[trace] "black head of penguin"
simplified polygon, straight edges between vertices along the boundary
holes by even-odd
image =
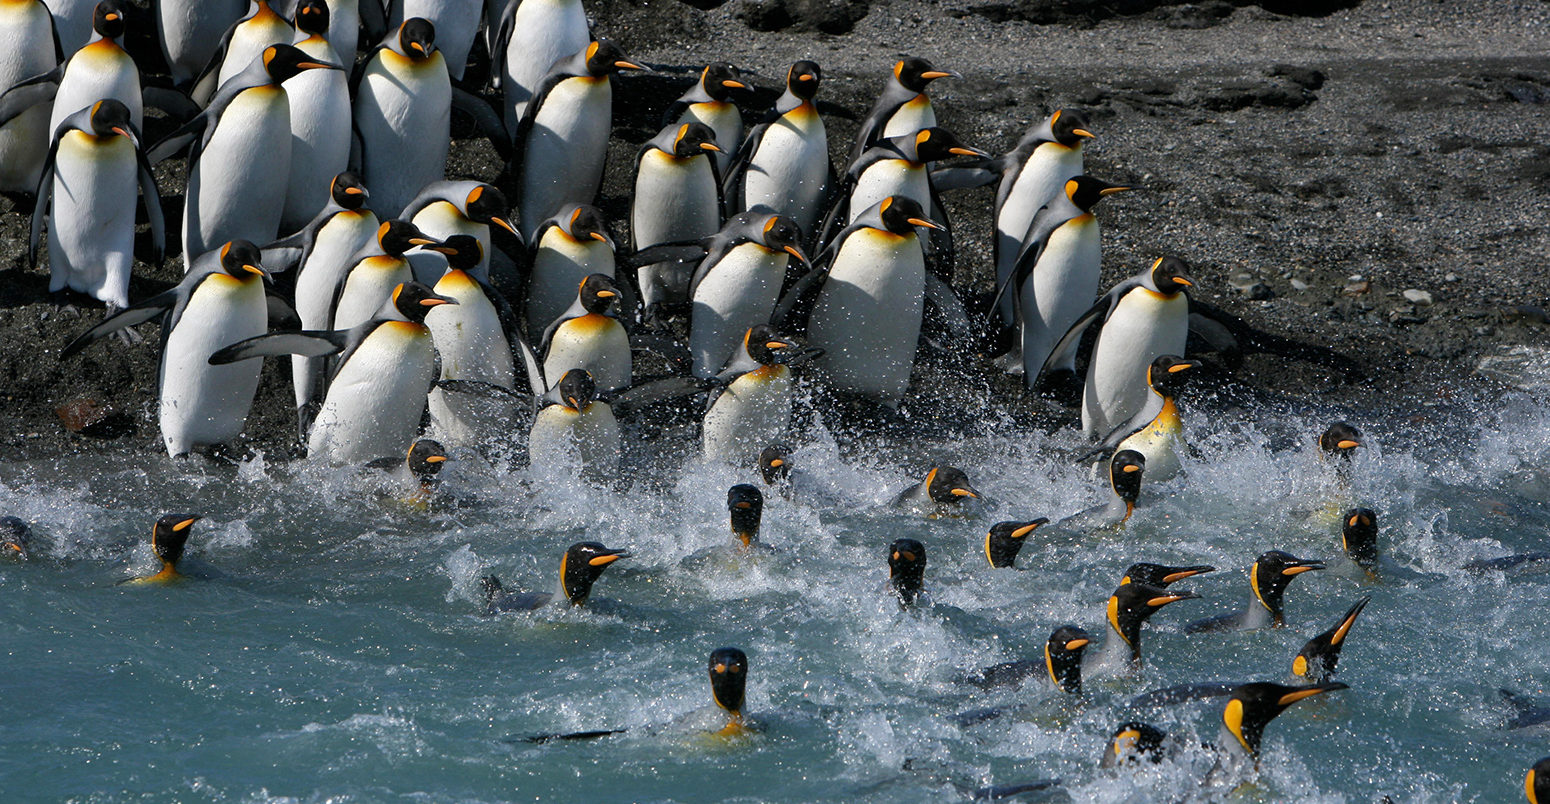
[[[1050,123],[1051,131],[1057,143],[1067,147],[1074,147],[1086,139],[1096,138],[1089,128],[1087,118],[1078,110],[1056,110],[1051,117]]]
[[[233,278],[244,280],[256,275],[267,279],[268,275],[261,265],[262,254],[258,247],[250,241],[239,239],[225,243],[220,250],[220,263],[223,271]]]
[[[1116,495],[1127,504],[1134,505],[1139,496],[1145,465],[1145,457],[1139,452],[1129,449],[1117,451],[1112,457],[1110,463],[1110,477],[1111,487]]]
[[[1182,258],[1171,256],[1164,256],[1155,261],[1148,275],[1152,290],[1171,297],[1195,285],[1195,280],[1188,274],[1189,266]]]
[[[123,136],[138,147],[139,143],[128,107],[119,100],[108,98],[97,101],[93,106],[88,120],[95,137],[107,137],[117,135]]]
[[[1525,794],[1530,804],[1550,804],[1550,756],[1539,760],[1528,772],[1525,781]]]
[[[796,97],[804,101],[811,101],[818,91],[821,80],[821,69],[815,61],[801,60],[796,62],[789,68],[786,83],[787,90]]]
[[[901,607],[912,605],[923,590],[923,577],[926,564],[926,554],[924,545],[917,540],[908,538],[896,539],[890,546],[888,562],[890,571],[890,583],[900,602]]]
[[[606,313],[619,297],[619,289],[612,279],[604,274],[598,273],[587,276],[580,285],[578,291],[580,302],[588,314],[601,314]]]
[[[183,556],[191,525],[203,518],[199,515],[185,514],[168,514],[161,517],[153,527],[152,544],[153,551],[166,568],[173,568]]]
[[[786,215],[772,214],[763,221],[760,231],[763,246],[773,251],[783,251],[805,264],[808,260],[800,245],[802,234],[799,224],[792,218]]]
[[[399,220],[389,220],[380,225],[377,232],[378,242],[385,254],[401,259],[408,250],[417,247],[429,247],[439,245],[439,241],[426,235],[413,223]]]
[[[0,517],[0,553],[7,557],[28,558],[31,534],[30,526],[23,520],[14,516]]]
[[[971,485],[967,476],[962,470],[951,466],[937,466],[929,472],[925,481],[927,493],[932,501],[941,504],[959,504],[966,498],[979,498],[979,493]]]
[[[454,270],[467,271],[473,270],[482,262],[483,254],[483,248],[478,239],[470,235],[459,234],[449,237],[439,245],[431,248],[445,255],[450,269]]]
[[[1257,682],[1243,685],[1234,690],[1224,708],[1222,718],[1225,727],[1247,754],[1257,758],[1265,726],[1288,707],[1309,697],[1325,692],[1349,688],[1346,684],[1336,682],[1297,687],[1265,682]]]
[[[1173,566],[1142,562],[1133,564],[1125,571],[1120,584],[1138,583],[1163,588],[1190,577],[1215,571],[1215,567],[1209,565]]]
[[[1195,593],[1183,590],[1171,591],[1147,584],[1129,583],[1120,585],[1113,593],[1107,603],[1107,618],[1112,628],[1130,648],[1133,661],[1140,662],[1140,645],[1142,625],[1156,612],[1170,603],[1200,597]]]
[[[924,92],[928,85],[936,79],[948,77],[957,77],[956,73],[940,70],[924,59],[916,57],[907,57],[894,64],[893,75],[900,85],[916,93]]]
[[[747,484],[738,484],[729,488],[727,498],[731,529],[745,547],[750,546],[757,539],[760,527],[764,498],[762,493],[757,487]]]
[[[750,357],[761,366],[780,365],[793,365],[818,356],[823,350],[805,348],[794,338],[780,335],[772,325],[762,324],[750,328],[745,334],[744,347]]]
[[[916,154],[918,161],[923,163],[941,161],[957,156],[973,156],[988,159],[990,155],[983,151],[969,147],[961,142],[956,136],[946,129],[938,127],[920,129],[914,136]]]
[[[758,460],[761,476],[767,485],[774,485],[785,482],[789,479],[791,455],[790,447],[784,444],[772,444],[761,450]]]
[[[353,211],[361,209],[369,198],[369,194],[359,174],[348,170],[337,174],[331,182],[330,194],[333,201],[344,209]]]
[[[1354,457],[1354,450],[1362,445],[1362,438],[1360,432],[1355,426],[1343,421],[1338,421],[1331,424],[1320,436],[1318,440],[1319,447],[1326,453],[1336,455],[1349,460]]]
[[[997,523],[991,527],[987,534],[985,542],[985,553],[992,568],[1011,568],[1015,566],[1015,559],[1025,543],[1026,537],[1039,527],[1048,523],[1049,519],[1041,517],[1030,521],[1006,521]]]
[[[1364,596],[1351,607],[1334,627],[1315,636],[1303,646],[1293,661],[1293,674],[1309,682],[1323,682],[1332,678],[1335,672],[1344,641],[1355,621],[1370,601],[1370,596]]]
[[[677,128],[673,141],[673,156],[682,159],[713,152],[718,153],[723,150],[715,143],[715,133],[709,126],[697,122],[681,123]]]
[[[600,77],[613,74],[621,70],[644,70],[644,67],[632,61],[612,40],[601,38],[589,43],[586,52],[586,67],[590,75]]]
[[[329,9],[323,0],[303,0],[297,7],[294,19],[295,27],[300,31],[310,35],[326,36],[329,27],[330,17]]]
[[[126,25],[127,4],[121,0],[104,0],[94,7],[92,26],[94,31],[99,34],[105,39],[116,40],[125,33]]]
[[[1148,368],[1148,383],[1163,397],[1176,397],[1190,376],[1190,370],[1202,366],[1200,361],[1185,359],[1175,355],[1163,355],[1154,360]]]
[[[878,210],[883,229],[897,235],[913,234],[916,226],[939,230],[946,230],[945,226],[929,218],[919,202],[906,196],[895,195],[884,199],[879,205]]]
[[[447,459],[444,448],[439,442],[429,439],[419,439],[414,442],[407,455],[407,466],[416,479],[426,485],[439,473]]]
[[[425,18],[416,17],[403,21],[398,33],[398,42],[401,52],[412,60],[417,61],[430,58],[436,48],[436,32],[434,24]]]
[[[1102,767],[1114,767],[1137,763],[1144,759],[1154,763],[1161,762],[1164,757],[1163,744],[1168,734],[1153,726],[1139,721],[1129,721],[1118,726],[1110,739],[1109,746],[1101,763]]]
[[[740,648],[724,647],[712,651],[709,657],[708,668],[712,697],[719,707],[735,715],[740,714],[744,705],[748,662],[745,654]]]
[[[724,102],[729,100],[733,92],[750,90],[749,84],[742,80],[736,67],[726,62],[715,62],[706,66],[702,73],[700,81],[701,88],[714,100]]]
[[[1352,561],[1364,567],[1370,568],[1376,564],[1378,559],[1377,526],[1376,513],[1366,508],[1354,508],[1345,512],[1342,519],[1342,546]]]
[[[590,239],[607,244],[612,248],[614,244],[602,214],[596,207],[589,205],[579,205],[572,211],[567,223],[569,236],[579,241]]]
[[[416,281],[399,284],[392,292],[391,300],[396,310],[412,323],[423,324],[426,316],[432,308],[445,304],[457,305],[457,300],[437,294],[429,287]]]
[[[1076,207],[1084,212],[1090,212],[1097,203],[1107,196],[1133,189],[1127,186],[1116,185],[1085,175],[1081,175],[1067,181],[1064,188],[1067,196]]]
[[[1285,591],[1295,577],[1305,572],[1326,569],[1322,561],[1300,559],[1280,550],[1270,550],[1259,556],[1250,569],[1250,583],[1257,600],[1270,612],[1276,626],[1284,626],[1284,611],[1283,604]]]
[[[583,605],[587,599],[595,582],[600,578],[606,568],[618,559],[630,557],[629,551],[609,548],[598,542],[581,542],[571,546],[562,557],[561,572],[562,588],[567,599],[574,605]]]
[[[499,189],[490,184],[478,184],[471,190],[465,200],[466,215],[472,221],[501,227],[514,235],[518,234],[516,227],[507,217],[509,206],[507,199]]]
[[[557,386],[561,402],[573,410],[584,411],[596,398],[596,387],[595,382],[590,373],[583,369],[571,369],[564,374]]]
[[[305,71],[316,69],[342,69],[336,65],[316,61],[313,57],[293,46],[286,44],[275,44],[265,49],[262,54],[263,63],[272,83],[277,85]]]
[[[1065,625],[1056,629],[1047,640],[1045,648],[1046,667],[1052,682],[1063,691],[1073,694],[1080,694],[1082,685],[1081,668],[1083,653],[1091,641],[1091,635],[1082,628],[1072,625]]]

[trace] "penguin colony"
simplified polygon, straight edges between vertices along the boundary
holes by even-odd
[[[909,395],[917,347],[929,323],[969,350],[982,346],[951,278],[956,248],[939,194],[995,185],[994,298],[974,311],[998,364],[1034,389],[1072,394],[1112,500],[1056,523],[1042,517],[994,524],[983,539],[988,569],[1011,569],[1034,534],[1117,532],[1136,514],[1143,484],[1178,476],[1186,450],[1177,398],[1200,361],[1185,357],[1193,313],[1266,350],[1338,364],[1337,356],[1269,336],[1189,300],[1189,266],[1168,254],[1101,294],[1099,202],[1130,189],[1084,173],[1082,148],[1096,136],[1079,110],[1055,109],[1005,154],[992,156],[939,127],[927,87],[954,74],[915,57],[897,61],[852,144],[831,149],[819,110],[820,64],[796,61],[772,110],[747,109],[751,83],[728,63],[706,65],[629,165],[605,165],[618,73],[647,70],[610,39],[594,38],[580,0],[479,2],[162,0],[154,8],[166,74],[149,75],[121,46],[133,10],[124,1],[4,0],[0,15],[0,190],[33,195],[31,258],[38,261],[44,230],[51,292],[100,300],[108,316],[64,346],[62,360],[141,323],[161,323],[158,417],[169,456],[221,449],[241,437],[267,355],[290,360],[300,454],[328,463],[380,467],[402,475],[411,505],[433,505],[447,455],[518,461],[612,485],[626,475],[618,413],[684,396],[699,400],[703,458],[743,468],[763,485],[737,484],[727,494],[735,547],[758,550],[765,490],[800,501],[803,486],[791,455],[793,404],[808,391],[895,410]],[[1170,586],[1215,568],[1134,564],[1094,614],[1107,624],[1103,641],[1075,623],[1054,627],[1042,657],[987,667],[961,682],[986,689],[1042,679],[1074,696],[1092,674],[1140,672],[1144,623],[1163,607],[1200,596]],[[1266,724],[1296,702],[1348,687],[1333,679],[1343,643],[1369,599],[1361,599],[1287,663],[1291,683],[1251,680],[1155,690],[1131,708],[1218,699],[1221,765],[1258,756]],[[187,160],[180,238],[185,279],[150,299],[128,298],[138,208],[149,228],[147,262],[165,258],[166,225],[153,165],[178,155]],[[1288,627],[1285,596],[1294,578],[1327,565],[1270,549],[1248,565],[1247,609],[1191,623],[1188,633]],[[582,541],[561,555],[557,593],[515,593],[486,576],[484,615],[587,602],[597,581],[628,551]],[[983,498],[959,469],[938,465],[895,499],[898,509],[927,517],[961,517]],[[714,649],[707,667],[724,737],[758,731],[742,709],[750,659],[738,648]],[[454,109],[471,119],[507,163],[498,176],[454,177],[444,174]],[[902,537],[886,547],[888,584],[903,609],[929,605],[926,544]],[[1104,766],[1160,761],[1184,744],[1134,718],[1115,728],[1102,754]],[[1333,501],[1344,553],[1367,573],[1383,572],[1374,511]],[[163,569],[132,584],[172,583],[197,514],[168,514],[155,523],[151,546]],[[625,245],[595,205],[606,169],[635,176]],[[1317,442],[1342,478],[1361,433],[1337,422]],[[24,559],[29,552],[28,524],[6,517],[0,551]],[[1529,770],[1524,791],[1532,803],[1550,788],[1550,758]],[[142,136],[148,107],[173,125],[157,143]],[[1045,780],[975,792],[1002,798],[1057,785]],[[955,717],[965,728],[1001,715],[985,709]],[[603,729],[531,739],[590,739],[619,733]],[[488,56],[488,76],[468,70],[478,52]]]

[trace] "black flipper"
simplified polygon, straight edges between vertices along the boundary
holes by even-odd
[[[310,357],[322,357],[337,354],[348,346],[351,330],[340,331],[305,331],[270,333],[243,340],[216,351],[209,359],[210,365],[222,365],[253,358],[276,356],[299,355]]]
[[[701,260],[707,255],[707,248],[702,241],[686,241],[659,244],[640,249],[629,255],[617,255],[616,264],[622,268],[633,270],[644,266],[662,262],[693,263]]]
[[[1206,682],[1202,683],[1185,684],[1149,691],[1132,699],[1129,704],[1130,708],[1139,710],[1148,709],[1155,709],[1187,702],[1227,696],[1246,682]]]
[[[200,107],[184,93],[169,88],[148,86],[142,89],[142,97],[144,106],[161,110],[173,119],[182,123],[201,113]]]
[[[982,187],[995,182],[1001,178],[1001,173],[991,168],[992,159],[981,165],[957,166],[938,168],[930,172],[932,184],[939,192]]]
[[[502,161],[510,161],[512,154],[511,142],[508,138],[504,124],[491,106],[479,97],[455,86],[452,89],[452,108],[467,114],[473,119],[476,129],[491,142]]]
[[[118,330],[148,322],[166,314],[177,305],[181,295],[180,285],[144,300],[110,316],[100,323],[75,338],[61,351],[60,360],[66,359],[78,353],[88,345]]]
[[[55,100],[63,74],[65,65],[61,64],[51,71],[28,78],[14,85],[0,96],[0,126],[4,126],[19,115],[40,104]]]
[[[706,381],[698,378],[681,376],[671,376],[643,382],[621,391],[600,394],[599,398],[611,405],[615,410],[624,411],[671,399],[694,394],[704,390],[706,386]]]
[[[1195,329],[1195,319],[1197,315],[1214,322],[1227,330],[1232,336],[1241,350],[1250,353],[1257,352],[1292,358],[1325,366],[1340,373],[1348,381],[1355,381],[1366,375],[1358,362],[1327,347],[1319,346],[1275,335],[1256,329],[1243,320],[1221,309],[1190,298],[1191,330]]]
[[[595,730],[566,733],[545,734],[533,735],[521,738],[521,742],[541,744],[557,741],[569,741],[588,740],[625,733],[628,729],[610,729],[608,730]]]

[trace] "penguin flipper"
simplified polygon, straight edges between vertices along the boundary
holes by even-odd
[[[212,365],[223,365],[257,357],[296,355],[311,357],[322,357],[337,354],[348,346],[351,331],[298,331],[271,333],[257,336],[226,346],[212,354],[208,362]]]
[[[378,0],[361,0],[358,11],[361,24],[366,36],[366,41],[376,42],[380,40],[387,35],[387,19],[384,7]]]
[[[667,400],[694,394],[704,390],[706,385],[705,380],[687,376],[669,376],[639,383],[627,389],[601,393],[598,397],[618,411],[622,412]]]
[[[828,276],[828,265],[821,268],[814,267],[796,281],[781,299],[771,317],[771,323],[783,332],[791,331],[806,332],[807,318],[811,311],[814,296],[822,287]]]
[[[934,169],[930,174],[933,186],[940,191],[947,191],[976,188],[988,185],[996,181],[1001,177],[1001,173],[988,167],[994,160],[986,160],[982,165],[960,165]]]
[[[593,730],[568,733],[557,733],[532,735],[521,738],[522,742],[537,744],[542,744],[554,741],[573,741],[595,739],[625,733],[628,729],[607,729],[603,730]]]
[[[207,109],[184,123],[161,139],[147,152],[146,159],[150,165],[155,165],[176,154],[188,147],[204,134],[209,126],[211,119],[211,112]]]
[[[447,391],[490,399],[512,400],[532,402],[532,395],[526,394],[491,383],[477,380],[457,379],[439,379],[432,383],[434,387]]]
[[[779,114],[773,110],[763,122],[756,125],[748,132],[727,168],[723,181],[723,196],[727,201],[727,217],[740,210],[733,209],[734,205],[739,205],[742,199],[742,182],[753,156],[774,119],[779,119]]]
[[[64,360],[78,353],[88,345],[118,330],[148,322],[167,313],[177,306],[184,292],[180,285],[146,299],[112,315],[77,337],[64,347],[60,354],[60,359]]]
[[[55,168],[54,159],[57,152],[58,139],[57,137],[46,159],[35,196],[35,202],[30,224],[28,262],[30,267],[35,267],[38,248],[44,223],[52,198],[52,187]]]
[[[1052,349],[1050,355],[1040,367],[1038,372],[1041,377],[1052,366],[1060,363],[1080,346],[1084,334],[1090,326],[1097,322],[1100,328],[1122,295],[1121,288],[1126,292],[1133,286],[1129,279],[1110,291],[1079,317],[1055,345]],[[1033,377],[1033,382],[1037,381],[1038,377]]]
[[[17,83],[0,95],[0,126],[4,126],[16,117],[37,105],[53,101],[57,94],[64,71],[64,66],[60,65],[49,72],[37,75]]]
[[[1076,462],[1080,464],[1087,463],[1102,456],[1110,454],[1124,441],[1150,424],[1162,410],[1163,400],[1152,392],[1145,404],[1128,419],[1111,430],[1096,447],[1080,456]]]
[[[1256,329],[1240,318],[1219,308],[1190,297],[1190,312],[1192,320],[1196,314],[1217,323],[1229,332],[1243,351],[1264,353],[1291,358],[1322,365],[1337,371],[1349,382],[1364,377],[1365,373],[1356,361],[1327,347],[1319,346],[1276,335]]]
[[[511,143],[507,136],[506,128],[498,115],[490,105],[478,97],[455,86],[452,89],[452,108],[466,113],[473,119],[476,129],[489,140],[503,161],[509,161],[512,155]]]
[[[166,228],[158,188],[149,162],[144,151],[136,148],[137,178],[141,200],[145,208],[152,240],[154,263],[160,265],[163,261],[166,250]]]
[[[644,266],[662,262],[688,263],[701,261],[707,255],[707,249],[702,240],[657,244],[640,249],[627,256],[621,255],[618,259],[618,264],[625,269],[637,269]]]
[[[148,86],[141,89],[144,106],[161,110],[174,120],[182,122],[200,114],[200,108],[193,100],[183,93],[173,89],[162,87]]]
[[[966,343],[971,339],[972,328],[966,311],[961,302],[948,284],[935,274],[928,271],[925,275],[925,284],[926,300],[934,306],[941,315],[949,336],[956,341]]]
[[[1039,210],[1030,222],[1028,232],[1022,241],[1014,268],[1003,283],[999,286],[990,306],[993,310],[999,307],[1002,297],[1011,289],[1015,292],[1031,274],[1044,250],[1053,231],[1069,219],[1054,211],[1047,205]]]
[[[1149,691],[1134,698],[1129,702],[1129,708],[1136,710],[1156,709],[1188,702],[1226,696],[1246,682],[1205,682],[1180,685]]]
[[[1189,623],[1183,628],[1184,632],[1189,634],[1228,631],[1239,629],[1246,615],[1244,611],[1237,611],[1198,620]]]

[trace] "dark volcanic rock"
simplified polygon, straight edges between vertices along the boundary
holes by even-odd
[[[867,15],[869,8],[867,0],[740,0],[733,15],[756,31],[776,31],[790,29],[801,31],[814,31],[834,35],[849,33],[858,21]]]

